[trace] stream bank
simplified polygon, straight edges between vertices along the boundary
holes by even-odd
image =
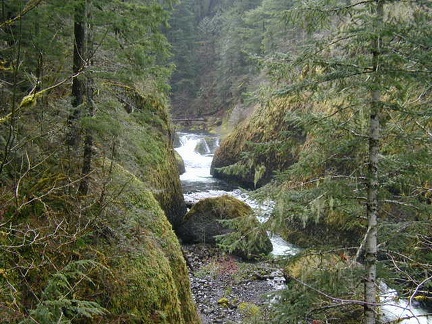
[[[264,323],[269,321],[271,316],[271,295],[286,287],[284,278],[277,258],[253,262],[245,262],[240,259],[224,253],[213,246],[202,244],[182,246],[184,256],[188,264],[192,291],[203,324],[221,323],[225,324],[236,323]],[[181,144],[176,149],[185,162],[186,172],[180,176],[186,204],[190,206],[202,199],[229,194],[245,202],[258,212],[258,218],[262,223],[267,220],[274,206],[271,201],[259,203],[251,199],[247,193],[221,180],[213,178],[210,174],[210,166],[214,151],[218,145],[218,140],[217,136],[205,134],[179,133],[179,140]],[[427,312],[407,304],[405,300],[399,299],[394,291],[387,287],[382,289],[382,295],[384,322],[389,323],[396,321],[406,324],[416,323],[427,324],[432,323],[432,319],[424,316]],[[273,245],[273,256],[288,256],[298,254],[298,249],[278,236],[269,234]]]

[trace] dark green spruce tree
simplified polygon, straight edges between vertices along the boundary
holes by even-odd
[[[430,1],[397,2],[382,0],[351,2],[314,0],[299,3],[282,13],[281,17],[287,24],[308,33],[302,45],[268,61],[267,68],[279,90],[277,95],[292,99],[293,104],[301,100],[304,104],[286,116],[287,120],[305,131],[307,137],[298,161],[281,178],[284,184],[279,194],[278,210],[283,222],[296,220],[305,226],[314,227],[320,240],[330,242],[332,236],[340,237],[327,248],[332,250],[344,248],[353,269],[358,269],[359,263],[363,265],[363,272],[357,283],[363,282],[364,290],[361,295],[345,289],[330,289],[321,281],[322,286],[304,284],[313,296],[309,305],[298,304],[298,308],[284,314],[294,321],[325,320],[336,315],[333,311],[338,303],[342,308],[353,304],[352,319],[356,316],[356,304],[364,308],[364,322],[370,324],[380,322],[379,289],[382,279],[396,286],[400,292],[408,297],[421,299],[430,293],[430,276],[412,267],[412,262],[420,262],[425,269],[431,269],[430,248],[425,248],[432,233],[430,224],[431,206],[430,196],[432,175],[430,166],[431,146],[431,71],[432,47],[430,18],[432,14]],[[353,279],[354,271],[341,278],[341,286]],[[423,249],[424,258],[417,253],[417,249]],[[346,231],[344,237],[335,231]],[[356,250],[346,249],[356,244]]]

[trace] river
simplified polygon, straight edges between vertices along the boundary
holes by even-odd
[[[274,205],[272,201],[262,202],[258,202],[250,198],[248,192],[218,179],[213,178],[210,173],[210,168],[214,153],[219,145],[219,137],[211,134],[193,133],[180,133],[178,135],[180,144],[176,149],[183,159],[185,164],[185,172],[180,177],[182,184],[185,201],[192,204],[201,199],[229,194],[247,203],[257,212],[258,218],[261,222],[266,221],[270,215]],[[432,324],[432,316],[424,316],[428,313],[414,304],[410,304],[407,300],[398,298],[396,291],[381,283],[379,288],[382,292],[380,300],[383,305],[381,308],[383,315],[383,323],[422,324]],[[273,246],[272,254],[275,256],[284,256],[295,255],[300,249],[286,241],[276,234],[268,233]]]
[[[227,194],[235,197],[251,206],[257,214],[258,220],[264,223],[269,217],[274,205],[272,201],[258,202],[250,198],[249,194],[244,190],[218,179],[211,177],[210,170],[213,155],[219,144],[219,137],[214,135],[207,134],[185,133],[178,133],[179,139],[181,145],[176,149],[183,159],[186,171],[180,177],[184,193],[185,201],[191,204],[205,198],[221,196]],[[298,248],[282,239],[278,234],[268,233],[273,246],[272,256],[281,256],[294,255],[298,252]]]

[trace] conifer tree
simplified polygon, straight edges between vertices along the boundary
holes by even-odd
[[[81,1],[75,1],[74,16],[74,23],[73,58],[73,66],[72,70],[74,75],[72,85],[72,103],[73,111],[68,122],[70,130],[68,137],[68,144],[76,148],[79,142],[79,136],[80,132],[77,124],[79,121],[80,115],[80,110],[84,102],[85,90],[85,82],[82,75],[86,66],[87,57],[86,48],[86,23],[87,1],[83,0]]]
[[[287,115],[287,121],[296,124],[307,132],[308,136],[299,160],[283,177],[288,184],[280,195],[282,213],[306,222],[314,216],[316,222],[339,223],[358,232],[363,228],[364,239],[360,244],[355,258],[364,264],[364,314],[366,323],[377,323],[379,280],[377,273],[378,254],[383,253],[378,246],[385,246],[389,241],[380,241],[380,231],[389,223],[396,224],[430,219],[430,206],[424,196],[430,189],[429,155],[431,151],[430,129],[431,41],[422,35],[431,34],[431,25],[425,21],[431,17],[431,3],[414,1],[407,3],[379,0],[355,2],[323,1],[318,0],[298,3],[294,9],[285,11],[282,16],[288,24],[300,25],[310,35],[303,44],[303,48],[293,50],[271,60],[267,66],[279,88],[278,95],[297,96],[309,104]]]

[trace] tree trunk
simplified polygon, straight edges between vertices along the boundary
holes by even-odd
[[[381,107],[380,98],[381,100],[380,86],[379,65],[381,41],[380,36],[376,36],[372,43],[372,64],[374,75],[372,82],[370,112],[368,170],[367,185],[367,211],[368,227],[365,244],[365,278],[364,289],[365,301],[364,312],[366,324],[376,324],[376,300],[377,296],[376,281],[377,241],[378,203],[378,191],[379,187],[378,170],[380,147],[380,119]],[[383,18],[383,4],[382,0],[376,0],[376,8],[377,30]],[[376,34],[379,35],[379,29]]]
[[[74,76],[72,86],[72,100],[71,102],[73,109],[72,113],[69,117],[68,121],[69,131],[67,139],[67,144],[74,147],[78,145],[80,136],[77,122],[80,117],[80,112],[81,106],[84,102],[85,84],[84,80],[79,75],[83,70],[85,66],[86,48],[85,50],[86,40],[86,32],[85,19],[86,9],[85,0],[80,1],[82,2],[76,4],[74,18],[74,40],[73,63],[73,72]]]
[[[83,155],[83,160],[80,185],[79,188],[79,192],[84,195],[88,194],[89,184],[89,175],[91,171],[91,167],[93,151],[92,152],[93,141],[93,137],[91,129],[88,126],[85,132]],[[94,103],[93,99],[94,95],[94,82],[91,69],[86,72],[85,82],[86,81],[85,91],[86,101],[86,115],[90,118],[94,116]],[[88,64],[92,66],[92,61],[90,57],[93,53],[93,35],[91,11],[92,0],[86,0],[86,12],[87,34],[86,36],[87,48],[86,48]]]

